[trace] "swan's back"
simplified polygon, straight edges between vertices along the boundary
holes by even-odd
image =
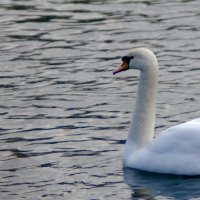
[[[154,139],[152,143],[132,153],[132,154],[125,158],[127,166],[130,167],[143,170],[152,172],[172,174],[185,175],[200,175],[200,119],[196,119],[170,128],[166,130],[161,133]]]

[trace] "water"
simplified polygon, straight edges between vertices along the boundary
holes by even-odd
[[[134,170],[122,169],[121,154],[127,134],[130,118],[134,105],[138,76],[138,72],[125,72],[113,78],[112,72],[115,67],[120,64],[120,57],[126,54],[130,48],[142,46],[151,48],[156,54],[159,60],[160,74],[157,102],[156,133],[168,127],[200,116],[200,92],[199,88],[200,82],[199,54],[200,48],[200,2],[196,0],[185,0],[167,1],[163,0],[141,1],[110,0],[106,1],[80,0],[46,0],[42,1],[36,0],[1,0],[0,5],[0,47],[1,51],[0,58],[0,113],[1,117],[0,126],[0,178],[0,199],[8,200],[15,199],[54,199],[58,200],[67,199],[95,200],[106,199],[200,199],[200,177],[180,177],[142,173]]]

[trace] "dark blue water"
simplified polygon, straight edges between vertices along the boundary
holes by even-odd
[[[67,199],[95,200],[110,199],[200,199],[200,177],[181,177],[141,173],[130,169],[122,170],[121,154],[127,134],[129,123],[135,100],[138,73],[128,72],[113,77],[112,72],[115,67],[121,63],[120,57],[126,54],[131,48],[143,46],[152,49],[158,57],[160,69],[160,77],[157,100],[156,133],[171,126],[200,116],[200,68],[199,64],[200,40],[200,4],[199,0],[189,1],[180,0],[172,1],[159,0],[149,1],[131,1],[119,0],[115,1],[63,0],[19,0],[1,0],[0,5],[0,114],[0,199],[4,200]]]

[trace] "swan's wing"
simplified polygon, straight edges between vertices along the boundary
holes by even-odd
[[[140,149],[133,153],[129,158],[128,166],[131,167],[144,170],[153,172],[174,174],[191,175],[200,175],[200,122],[191,120],[192,121],[175,126],[168,129],[159,134],[152,143],[143,148]]]
[[[197,124],[200,124],[200,118],[199,118],[192,120],[185,123],[195,124],[193,123]]]

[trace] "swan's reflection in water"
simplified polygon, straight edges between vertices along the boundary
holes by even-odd
[[[128,168],[123,168],[125,182],[131,187],[133,191],[132,194],[132,199],[134,200],[139,199],[152,200],[157,199],[155,200],[172,199],[179,199],[183,200],[194,199],[200,199],[200,176],[193,177],[185,176],[163,175],[162,174],[150,173],[132,169]],[[190,191],[190,193],[187,192]]]

